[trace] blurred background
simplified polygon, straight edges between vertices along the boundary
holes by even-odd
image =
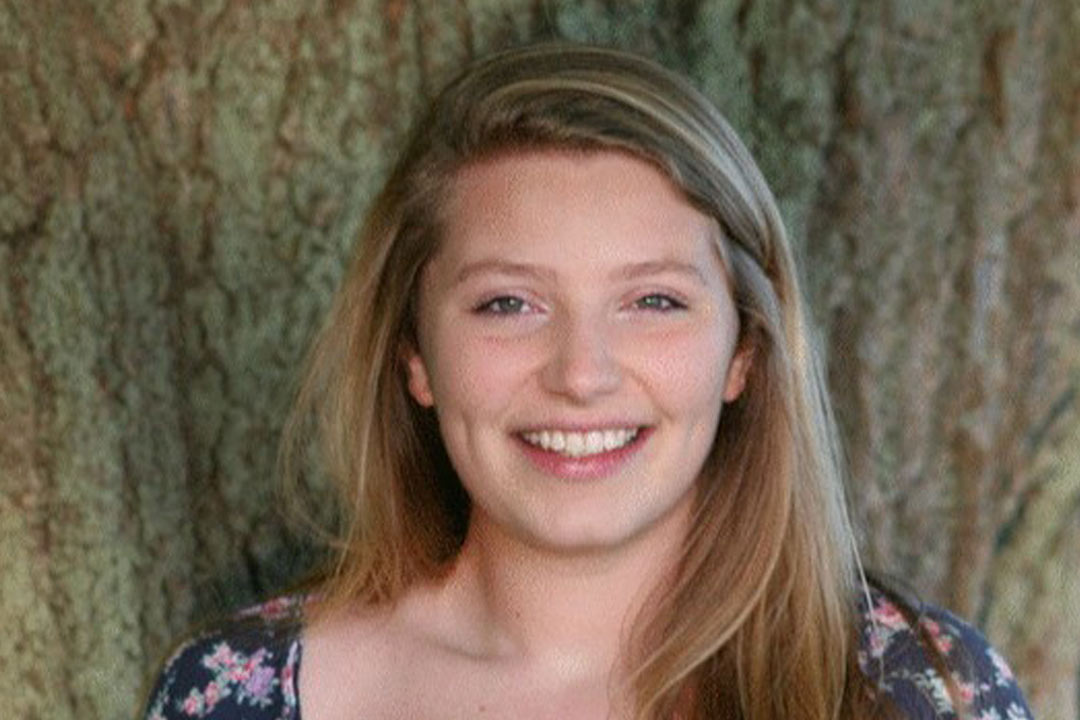
[[[286,526],[274,493],[276,444],[302,354],[328,303],[365,210],[418,111],[445,80],[478,54],[536,38],[560,37],[635,49],[687,75],[714,100],[747,141],[781,200],[829,359],[830,377],[852,469],[851,497],[867,565],[893,575],[977,624],[1012,662],[1039,718],[1080,718],[1080,5],[1074,0],[732,0],[547,2],[536,0],[0,0],[0,634],[0,717],[92,720],[133,717],[145,682],[172,643],[195,622],[284,588],[316,557]]]

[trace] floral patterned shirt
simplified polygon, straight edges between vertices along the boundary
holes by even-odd
[[[195,637],[181,646],[166,663],[151,694],[144,720],[301,720],[297,681],[301,658],[300,623],[301,599],[281,598],[243,612],[231,623],[222,629]],[[913,720],[957,718],[945,681],[916,637],[915,629],[886,594],[872,589],[869,600],[861,602],[862,621],[859,666],[905,715]],[[968,707],[971,720],[1031,720],[1032,715],[1007,664],[978,631],[945,610],[924,604],[918,622],[947,663],[959,694]]]

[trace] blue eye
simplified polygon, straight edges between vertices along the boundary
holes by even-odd
[[[506,315],[518,314],[527,311],[528,305],[523,299],[513,296],[500,296],[487,301],[478,306],[475,311],[483,314]]]
[[[636,306],[642,309],[665,312],[687,308],[685,304],[665,294],[654,293],[643,297],[636,301]]]

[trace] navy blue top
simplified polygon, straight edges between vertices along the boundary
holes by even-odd
[[[300,637],[300,598],[282,598],[247,610],[221,629],[196,636],[181,646],[164,665],[149,699],[145,720],[186,720],[199,717],[214,720],[301,720],[297,681],[302,653]],[[872,590],[869,604],[861,602],[861,645],[858,658],[861,669],[912,720],[957,717],[943,679],[910,625],[887,594]],[[943,609],[924,605],[917,621],[942,655],[972,718],[995,720],[1029,720],[1033,717],[1008,665],[977,630]]]

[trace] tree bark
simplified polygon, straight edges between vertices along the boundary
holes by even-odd
[[[0,626],[0,717],[109,719],[132,716],[153,666],[193,622],[281,588],[313,558],[307,546],[288,532],[273,493],[276,443],[301,356],[326,307],[361,219],[419,108],[468,58],[540,36],[595,41],[641,51],[690,76],[725,112],[750,145],[782,202],[830,362],[830,375],[852,468],[852,500],[867,564],[905,579],[922,594],[976,621],[1012,662],[1040,717],[1079,717],[1080,603],[1080,91],[1080,16],[1073,0],[911,1],[765,0],[664,1],[406,0],[29,2],[0,0]]]

